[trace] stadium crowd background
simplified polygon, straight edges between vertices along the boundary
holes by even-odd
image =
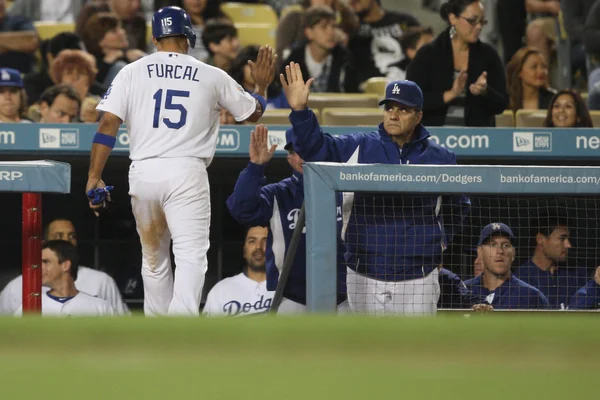
[[[226,71],[248,91],[255,87],[245,62],[256,57],[258,45],[269,44],[277,49],[282,66],[294,61],[300,64],[306,77],[315,77],[313,108],[323,125],[375,126],[381,122],[382,109],[376,106],[388,81],[407,78],[418,82],[425,94],[424,121],[425,126],[582,127],[600,126],[600,0],[483,0],[485,19],[459,18],[455,32],[439,14],[442,0],[276,0],[233,2],[214,0],[0,0],[0,129],[2,123],[96,123],[99,117],[95,107],[122,66],[154,51],[148,22],[156,9],[168,5],[182,6],[191,15],[199,42],[190,55]],[[64,157],[74,168],[72,195],[44,197],[44,222],[57,217],[69,218],[77,227],[82,262],[112,274],[125,298],[133,305],[143,297],[139,272],[140,250],[126,189],[115,192],[116,211],[101,220],[95,220],[80,198],[87,157]],[[214,185],[211,246],[205,294],[216,281],[240,272],[244,228],[231,219],[224,206],[239,172],[248,160],[214,160],[212,180],[218,171],[219,185]],[[474,82],[482,75],[465,77],[459,71],[453,72],[448,102],[430,102],[427,95],[448,89],[447,82],[430,78],[429,66],[443,66],[448,60],[442,50],[432,53],[450,35],[464,35],[465,44],[472,30],[481,31],[480,40],[488,44],[478,60],[485,67],[488,86],[496,98],[481,118],[468,118],[472,114],[482,115],[466,81]],[[1,250],[5,255],[0,276],[0,287],[19,273],[19,214],[8,211],[19,208],[17,195],[4,194],[0,202],[11,228],[2,230]],[[277,82],[270,86],[268,109],[261,123],[288,125],[289,108]],[[126,159],[112,160],[105,179],[119,188],[126,188]],[[285,161],[275,160],[267,175],[272,182],[289,175]],[[225,111],[221,116],[221,124],[236,123]],[[418,52],[421,47],[430,43],[428,52]]]

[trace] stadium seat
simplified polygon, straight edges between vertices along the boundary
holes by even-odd
[[[381,98],[385,97],[385,89],[388,83],[387,78],[383,77],[372,77],[367,80],[365,84],[364,92],[367,93],[375,94]]]
[[[290,12],[294,11],[298,12],[302,12],[303,10],[302,6],[299,4],[293,4],[291,5],[285,6],[281,11],[280,19],[283,19],[284,16]]]
[[[507,128],[514,128],[515,126],[515,119],[514,114],[512,110],[506,110],[501,114],[499,114],[495,116],[496,127]]]
[[[228,15],[234,23],[261,23],[270,24],[275,28],[278,23],[278,18],[276,13],[270,5],[264,4],[251,4],[230,2],[232,3],[225,3],[221,5],[221,11]]]
[[[590,110],[590,114],[594,128],[600,128],[600,110]]]
[[[528,110],[522,109],[517,111],[516,116],[516,128],[528,127],[532,128],[539,127],[543,127],[543,123],[545,119],[547,114],[547,110]]]
[[[261,23],[260,24],[254,23],[234,23],[238,31],[238,37],[240,41],[240,45],[243,47],[249,45],[265,45],[267,44],[275,48],[275,37],[276,25]]]
[[[325,108],[342,107],[378,107],[379,96],[374,94],[325,93],[311,93],[309,97],[308,105],[312,110],[316,109],[320,110]]]
[[[343,108],[326,108],[322,109],[322,116],[321,120],[323,125],[352,126],[362,126],[377,127],[383,120],[383,109],[376,107],[366,107],[362,108],[356,107],[345,107]]]
[[[290,125],[289,117],[290,113],[290,109],[267,109],[260,119],[260,123],[267,125]],[[313,110],[318,120],[320,120],[320,114],[319,110]]]
[[[62,32],[75,32],[75,23],[63,23],[43,21],[37,21],[33,23],[35,27],[41,40],[49,39]]]

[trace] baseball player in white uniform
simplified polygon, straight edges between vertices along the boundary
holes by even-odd
[[[255,226],[249,229],[246,235],[243,252],[246,265],[242,273],[218,282],[209,292],[203,313],[208,316],[241,316],[268,313],[275,292],[266,290],[266,250],[268,231],[266,227]]]
[[[118,74],[97,108],[104,112],[93,140],[86,194],[90,200],[90,207],[98,209],[105,203],[108,190],[100,177],[122,123],[126,123],[130,141],[130,157],[132,161],[129,173],[130,194],[143,254],[142,273],[145,294],[144,307],[145,315],[199,315],[201,294],[207,267],[207,252],[209,244],[210,203],[209,184],[206,169],[214,155],[217,143],[221,108],[227,109],[237,121],[258,121],[266,106],[266,89],[274,78],[276,58],[271,47],[262,47],[255,63],[249,62],[256,85],[255,94],[248,93],[223,71],[199,61],[187,54],[188,48],[195,46],[196,38],[188,13],[177,7],[164,7],[155,13],[152,20],[153,41],[158,51],[124,67]],[[177,270],[173,278],[169,246],[172,238]]]
[[[79,291],[75,286],[78,270],[78,257],[76,248],[69,242],[62,240],[51,240],[44,244],[42,250],[42,284],[50,288],[50,290],[42,294],[42,316],[114,316],[114,310],[110,304],[104,300]],[[23,311],[21,304],[16,311],[14,315],[22,315]]]
[[[126,304],[124,303],[118,288],[113,278],[104,272],[96,270],[80,265],[78,268],[77,278],[75,284],[78,289],[93,296],[106,300],[113,308],[118,315],[126,315],[130,314],[129,310]],[[13,315],[22,303],[22,294],[23,280],[21,274],[7,284],[0,294],[0,315]],[[77,246],[77,237],[74,225],[69,219],[58,218],[51,221],[46,227],[44,234],[44,240],[64,240],[68,241],[75,246]],[[47,286],[42,286],[42,292],[44,293],[50,290]]]

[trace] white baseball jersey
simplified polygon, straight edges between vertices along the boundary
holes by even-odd
[[[80,291],[77,295],[69,298],[60,298],[50,295],[48,291],[42,294],[42,315],[45,316],[113,316],[115,311],[110,304],[104,300],[90,295]],[[22,306],[20,304],[14,316],[22,315],[23,311]]]
[[[105,300],[109,303],[118,315],[124,315],[129,314],[128,307],[123,301],[115,281],[108,274],[81,265],[78,269],[78,276],[75,285],[78,289],[91,295]],[[0,294],[0,315],[13,315],[15,311],[22,303],[22,275],[19,275],[7,284]],[[42,292],[45,293],[51,289],[42,286]]]
[[[201,62],[188,55],[166,52],[158,52],[142,58],[124,67],[115,78],[97,109],[114,114],[126,123],[129,135],[130,158],[135,161],[151,158],[193,157],[206,159],[209,164],[214,155],[217,143],[221,108],[228,109],[237,121],[243,121],[256,111],[256,99],[249,94],[224,71]]]
[[[223,280],[219,282],[212,288],[207,297],[207,301],[203,310],[203,314],[210,316],[239,316],[263,313],[268,312],[275,292],[267,290],[265,281],[259,283],[247,277],[243,272],[237,275]]]

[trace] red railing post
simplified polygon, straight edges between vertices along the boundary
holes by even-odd
[[[22,198],[22,263],[23,285],[22,297],[23,313],[41,313],[41,260],[42,228],[42,197],[40,193],[23,193]]]

